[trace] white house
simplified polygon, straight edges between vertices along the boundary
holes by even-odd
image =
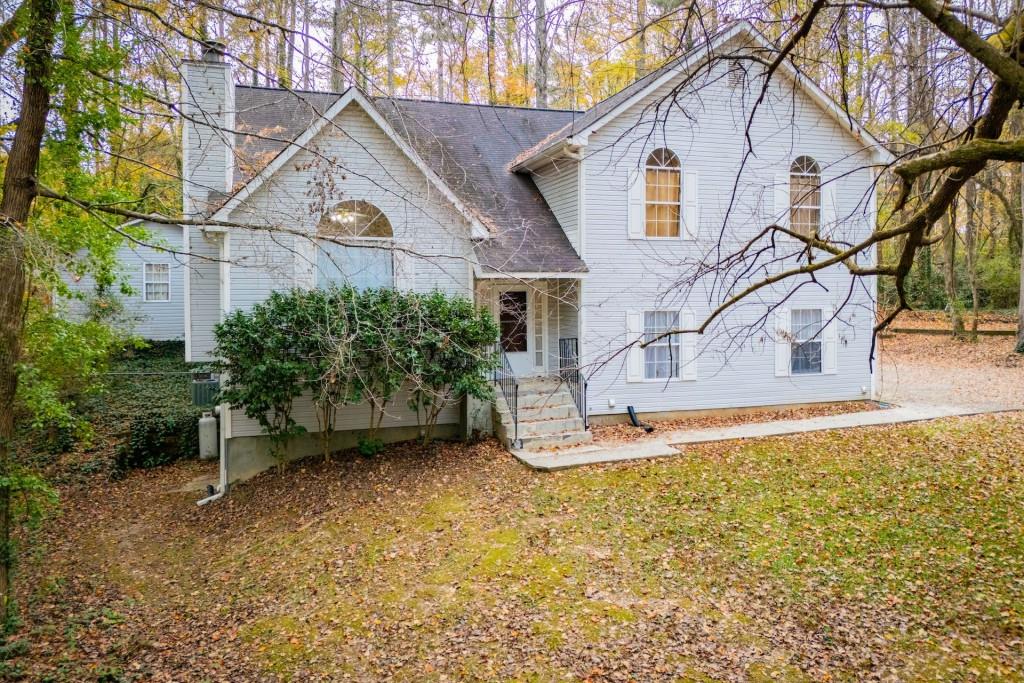
[[[118,285],[127,283],[131,293],[119,295],[124,309],[123,320],[119,321],[131,333],[149,340],[183,340],[185,335],[185,270],[182,256],[183,230],[181,226],[147,222],[143,226],[146,232],[146,239],[135,242],[126,239],[115,255],[119,264]],[[96,282],[90,274],[77,279],[67,272],[63,277],[70,290],[82,297],[69,299],[66,303],[71,315],[77,317],[85,315],[89,298],[96,290]],[[136,225],[141,221],[134,221],[126,225]]]
[[[208,226],[186,228],[184,250],[192,254],[185,284],[185,336],[188,361],[209,360],[214,349],[213,328],[230,310],[245,309],[277,289],[345,280],[361,285],[458,292],[493,310],[500,323],[506,391],[519,391],[515,418],[499,392],[497,432],[530,445],[586,439],[586,419],[622,415],[630,405],[645,414],[867,398],[873,381],[868,360],[874,312],[871,282],[854,287],[848,271],[837,267],[818,274],[816,287],[775,286],[729,311],[714,335],[677,334],[644,348],[632,343],[646,335],[699,323],[724,299],[720,281],[683,277],[692,264],[740,244],[772,223],[857,237],[874,225],[874,168],[890,159],[883,147],[808,80],[784,63],[755,111],[763,80],[758,75],[773,46],[743,22],[584,112],[477,105],[369,97],[355,88],[332,94],[237,86],[219,48],[186,65],[184,88],[185,213]],[[221,406],[221,444],[231,480],[269,465],[259,426],[237,409]],[[490,411],[464,405],[441,418],[451,435],[470,425],[489,425]],[[384,422],[391,440],[415,436],[415,416],[399,407]],[[368,409],[356,405],[339,417],[340,445],[366,426]],[[364,240],[367,247],[319,244],[318,233]],[[311,403],[304,400],[294,413],[310,432],[316,429]],[[583,369],[586,385],[559,365]],[[560,388],[536,378],[562,378]],[[315,451],[312,438],[296,455]]]

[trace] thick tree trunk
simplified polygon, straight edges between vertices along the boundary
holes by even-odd
[[[495,19],[494,0],[490,0],[487,7],[485,33],[486,33],[486,70],[488,99],[488,103],[492,105],[497,104],[497,99],[495,83],[496,77],[495,63],[496,57],[496,36]]]
[[[535,52],[536,58],[535,77],[536,107],[543,108],[548,107],[548,75],[549,65],[548,24],[545,0],[535,0]]]
[[[14,429],[14,402],[18,380],[16,368],[20,356],[25,289],[24,235],[35,195],[34,177],[38,165],[50,102],[48,86],[57,10],[56,0],[30,0],[28,12],[24,75],[18,122],[5,169],[0,200],[0,481],[7,481],[11,474],[13,454],[11,445]],[[0,615],[6,623],[11,607],[11,492],[9,484],[0,483]]]
[[[343,7],[342,0],[335,0],[332,18],[331,68],[331,91],[340,92],[345,89],[345,82],[343,56],[343,26],[342,15]]]

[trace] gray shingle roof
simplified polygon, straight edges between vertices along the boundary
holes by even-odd
[[[235,86],[236,129],[252,135],[236,135],[236,161],[234,173],[234,181],[236,186],[249,180],[272,159],[304,131],[341,96],[337,93],[294,91],[274,88]]]
[[[422,101],[393,98],[374,98],[372,102],[400,136],[404,138],[452,191],[490,225],[493,236],[478,243],[478,257],[485,270],[510,273],[586,272],[585,264],[576,253],[551,210],[529,175],[513,173],[507,169],[512,159],[568,123],[578,112]],[[236,90],[236,129],[254,134],[235,137],[238,154],[235,175],[236,185],[249,179],[328,109],[340,95],[335,93],[294,92],[279,89],[238,86]]]

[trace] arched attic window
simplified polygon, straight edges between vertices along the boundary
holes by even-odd
[[[347,200],[339,203],[323,214],[318,224],[317,287],[348,284],[358,289],[393,287],[395,283],[394,253],[390,244],[393,234],[391,223],[383,212],[373,204],[362,200]]]
[[[382,211],[371,203],[361,200],[350,200],[340,202],[322,216],[318,226],[318,235],[328,237],[383,238],[393,238],[393,231],[390,222]]]
[[[819,231],[821,223],[821,173],[819,165],[812,157],[804,155],[796,158],[790,167],[790,225],[793,231],[809,237]]]
[[[648,157],[645,164],[645,233],[648,238],[678,238],[680,233],[681,191],[681,166],[678,156],[669,149],[660,148],[653,151]]]

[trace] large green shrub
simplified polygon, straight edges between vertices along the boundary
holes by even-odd
[[[104,390],[103,376],[113,355],[131,341],[101,321],[89,319],[81,321],[69,320],[31,300],[26,317],[24,350],[19,367],[19,381],[17,395],[17,408],[27,416],[27,422],[36,433],[45,434],[48,440],[68,443],[90,434],[91,426],[81,415],[77,405]]]
[[[308,358],[304,356],[302,313],[296,310],[303,293],[296,290],[288,293],[275,292],[264,302],[256,305],[250,312],[236,311],[216,327],[216,355],[220,358],[221,384],[220,400],[242,408],[250,419],[257,420],[271,440],[272,453],[282,468],[287,454],[287,446],[291,439],[306,430],[292,418],[293,400],[302,394],[311,373]]]
[[[389,288],[363,290],[351,300],[352,304],[348,311],[354,342],[351,366],[361,397],[371,406],[367,440],[375,441],[387,407],[409,375],[418,342],[416,321],[413,309],[414,296]]]
[[[1018,261],[1012,258],[1010,254],[1000,251],[992,257],[982,261],[979,270],[979,280],[984,298],[984,305],[992,308],[1007,309],[1016,308],[1019,291],[1020,270]]]
[[[456,400],[466,395],[485,400],[492,397],[493,388],[487,378],[488,371],[494,368],[496,360],[492,347],[498,336],[498,328],[489,311],[477,308],[466,298],[446,296],[438,291],[431,294],[415,297],[415,309],[418,315],[417,338],[408,379],[413,383],[410,405],[422,418],[424,443],[429,442],[442,410]]]
[[[289,440],[305,431],[292,417],[293,401],[307,391],[315,404],[323,452],[328,455],[337,409],[362,400],[371,406],[364,451],[371,452],[379,441],[377,434],[387,408],[404,383],[413,388],[409,407],[417,412],[425,442],[431,440],[438,418],[445,407],[467,395],[485,398],[491,396],[486,374],[495,362],[492,349],[499,332],[490,314],[466,299],[437,292],[425,295],[401,292],[390,288],[358,291],[350,287],[279,292],[247,312],[235,312],[215,329],[222,378],[221,400],[241,408],[249,418],[257,420],[272,442],[274,456],[283,464]]]

